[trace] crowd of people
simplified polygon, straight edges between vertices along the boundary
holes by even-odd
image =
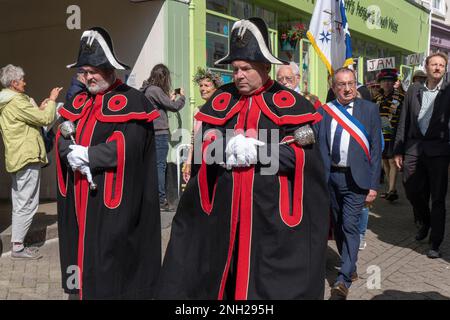
[[[271,53],[267,27],[261,18],[251,18],[235,22],[230,32],[229,53],[215,64],[231,66],[233,82],[224,85],[219,74],[199,67],[194,79],[204,103],[194,110],[190,153],[182,171],[186,185],[173,218],[170,240],[162,264],[160,210],[168,207],[165,179],[169,137],[168,112],[179,112],[186,104],[183,87],[173,91],[169,69],[163,64],[156,65],[139,91],[121,82],[115,71],[130,68],[117,59],[108,32],[98,26],[82,33],[77,61],[67,67],[76,69],[56,126],[55,148],[57,175],[58,224],[62,285],[65,292],[83,299],[323,299],[327,242],[331,231],[339,252],[341,265],[331,288],[331,299],[345,300],[352,284],[357,278],[358,252],[366,247],[365,235],[370,207],[378,195],[381,180],[385,180],[386,190],[378,196],[392,202],[398,199],[396,178],[399,170],[403,169],[403,184],[418,227],[417,240],[422,241],[430,234],[429,258],[439,258],[445,229],[445,202],[450,154],[450,90],[443,79],[449,62],[443,53],[433,53],[425,59],[425,71],[415,71],[412,85],[404,92],[396,69],[382,69],[377,76],[379,88],[375,93],[359,82],[353,68],[338,68],[330,77],[330,89],[324,104],[313,93],[300,91],[300,71],[297,64],[279,59]],[[5,148],[6,169],[12,177],[12,259],[38,259],[42,256],[37,248],[24,246],[24,241],[39,202],[40,169],[48,163],[44,127],[55,121],[57,98],[62,88],[56,86],[39,106],[25,92],[24,70],[8,64],[1,69],[0,79],[4,88],[0,93],[0,128]],[[277,65],[275,80],[270,77],[271,65]]]

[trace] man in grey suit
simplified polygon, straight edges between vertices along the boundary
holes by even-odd
[[[319,111],[323,114],[323,119],[318,126],[318,134],[319,144],[325,167],[326,179],[329,185],[334,231],[334,235],[341,259],[341,267],[336,281],[331,290],[331,299],[346,299],[352,281],[357,277],[356,266],[360,241],[359,225],[361,213],[364,205],[372,202],[376,199],[381,167],[381,122],[377,105],[367,100],[357,98],[357,84],[354,71],[346,68],[336,70],[332,80],[332,88],[337,98],[324,105]]]
[[[405,97],[403,109],[401,113],[394,146],[395,161],[398,168],[403,170],[403,182],[407,197],[413,207],[414,216],[417,223],[422,224],[416,236],[416,240],[420,241],[426,238],[431,227],[430,237],[431,247],[427,254],[429,258],[440,258],[439,248],[443,240],[445,228],[445,200],[448,182],[448,168],[450,156],[449,135],[450,103],[450,88],[443,78],[447,69],[448,59],[444,53],[439,52],[430,55],[426,59],[427,80],[425,84],[419,83],[412,83]],[[429,206],[431,196],[431,211]]]

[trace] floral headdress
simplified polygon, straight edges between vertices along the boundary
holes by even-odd
[[[193,78],[193,82],[197,84],[202,80],[207,79],[211,80],[216,88],[220,87],[223,83],[223,81],[221,77],[218,73],[212,72],[211,70],[198,67],[196,73]]]

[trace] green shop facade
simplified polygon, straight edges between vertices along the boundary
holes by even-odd
[[[279,57],[299,63],[302,74],[301,89],[310,91],[323,99],[328,88],[326,70],[305,37],[297,41],[288,41],[291,34],[304,26],[307,30],[316,0],[269,0],[265,1],[249,0],[193,0],[191,4],[193,26],[190,37],[193,49],[190,61],[191,72],[195,72],[196,66],[206,66],[221,73],[226,82],[231,81],[231,71],[229,67],[217,68],[213,63],[228,52],[228,39],[232,25],[236,20],[256,16],[263,18],[269,26],[272,49]],[[411,54],[427,52],[429,32],[429,12],[413,2],[402,0],[391,1],[385,0],[346,0],[346,6],[352,40],[353,55],[356,60],[359,80],[366,83],[374,80],[376,72],[367,72],[367,60],[390,57],[395,57],[395,66],[399,69],[406,64],[406,57]],[[195,102],[201,103],[195,95]]]
[[[305,35],[297,41],[291,41],[294,31],[307,31],[316,0],[193,0],[184,4],[179,1],[167,1],[167,24],[168,34],[166,40],[167,62],[173,73],[174,85],[184,87],[189,94],[188,105],[178,114],[170,116],[171,128],[183,128],[189,131],[192,127],[192,116],[194,109],[203,104],[198,88],[191,80],[198,67],[207,67],[220,73],[225,82],[233,81],[230,66],[215,66],[214,62],[228,53],[228,43],[233,23],[240,19],[256,16],[263,18],[268,24],[273,53],[278,57],[298,63],[301,71],[301,89],[309,91],[324,101],[328,88],[326,68],[315,53]],[[377,71],[368,71],[368,61],[380,58],[395,57],[395,67],[404,72],[404,77],[409,77],[414,69],[415,65],[407,65],[407,56],[416,53],[427,53],[429,42],[429,11],[413,1],[403,0],[346,0],[347,17],[349,22],[352,41],[353,55],[358,73],[358,80],[363,83],[374,82]],[[169,163],[176,164],[180,143],[187,143],[189,140],[178,135],[172,137],[172,151],[169,155]],[[275,74],[275,68],[272,68],[272,78]]]

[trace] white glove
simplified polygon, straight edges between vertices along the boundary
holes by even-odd
[[[86,165],[89,164],[88,149],[89,148],[79,145],[71,145],[68,147],[72,150],[67,156],[68,161],[73,170],[79,169],[82,165]]]
[[[246,146],[246,164],[251,165],[256,164],[257,162],[257,155],[258,155],[257,151],[257,147],[259,146],[263,146],[266,144],[265,143],[259,140],[252,138],[246,138],[247,145]]]
[[[92,183],[93,179],[92,180],[92,176],[89,165],[83,164],[78,170],[80,171],[82,175],[85,175],[89,183]]]
[[[247,167],[257,162],[257,146],[261,146],[265,144],[263,142],[253,138],[247,138],[241,134],[239,134],[231,139],[228,143],[225,150],[226,156],[226,166],[228,170],[234,167]]]
[[[245,140],[246,138],[241,134],[239,134],[232,138],[231,138],[226,147],[225,154],[226,152],[226,163],[227,169],[231,169],[232,167],[236,167],[244,163],[244,160],[243,155],[245,151]]]

